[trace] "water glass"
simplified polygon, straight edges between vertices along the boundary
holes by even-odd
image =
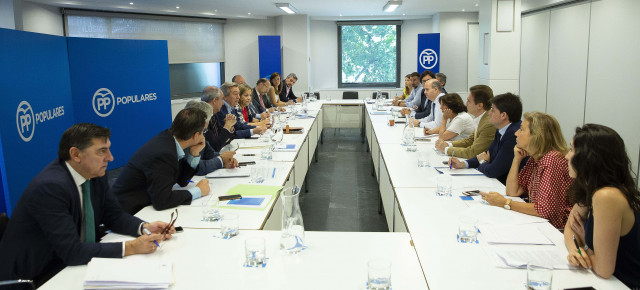
[[[414,142],[413,144],[407,144],[405,147],[406,151],[411,152],[416,152],[417,150],[417,146]]]
[[[272,160],[273,156],[273,146],[270,146],[262,150],[260,154],[260,158],[263,160]]]
[[[418,152],[418,167],[428,167],[430,166],[429,157],[430,157],[429,152]]]
[[[326,100],[329,101],[331,101],[331,95],[327,95],[327,96]]]
[[[451,196],[452,188],[452,177],[448,175],[444,174],[440,174],[437,178],[437,187],[436,194],[439,196]]]
[[[251,167],[250,172],[250,177],[251,183],[262,183],[265,181],[267,174],[267,168],[263,166],[257,165],[255,165]]]
[[[459,231],[458,233],[459,241],[463,243],[474,243],[477,239],[478,228],[477,227],[477,219],[469,216],[461,216],[459,223]]]
[[[221,224],[221,232],[220,232],[223,238],[227,239],[235,236],[238,235],[239,230],[238,219],[238,215],[234,214],[225,214],[222,219]]]
[[[391,289],[391,262],[383,259],[375,259],[368,262],[368,289],[373,290],[386,290]]]
[[[263,265],[265,261],[265,238],[249,238],[245,240],[245,262],[247,266],[254,267],[258,267]]]
[[[203,206],[202,215],[202,221],[209,222],[216,222],[220,220],[221,216],[217,207],[212,207],[205,205]]]
[[[527,266],[527,289],[532,290],[550,290],[552,285],[552,268],[550,267],[529,263]]]

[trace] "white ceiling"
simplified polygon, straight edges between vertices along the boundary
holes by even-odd
[[[221,18],[250,18],[261,19],[287,14],[276,7],[274,3],[287,2],[296,8],[299,14],[307,14],[313,19],[339,20],[376,18],[377,19],[408,19],[429,16],[439,12],[471,12],[478,12],[477,0],[402,0],[402,6],[390,14],[381,10],[388,0],[228,0],[224,1],[218,0],[28,0],[33,2],[60,7],[82,9],[173,15]]]

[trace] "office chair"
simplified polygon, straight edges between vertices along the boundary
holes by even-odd
[[[5,289],[30,289],[34,290],[36,289],[34,284],[32,280],[24,280],[20,279],[18,280],[14,280],[0,281],[0,290]]]
[[[343,94],[343,99],[358,99],[358,92],[356,91],[344,91]]]
[[[387,92],[381,92],[382,96],[383,96],[388,99],[389,97],[389,93]],[[372,99],[376,99],[377,97],[377,92],[372,92]]]

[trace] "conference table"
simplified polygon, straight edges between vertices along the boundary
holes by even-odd
[[[233,213],[239,216],[240,235],[228,240],[215,238],[221,225],[217,222],[202,222],[202,209],[237,184],[250,184],[249,177],[209,179],[212,190],[211,199],[204,197],[188,206],[179,206],[180,218],[178,223],[186,229],[166,242],[156,254],[124,257],[124,259],[163,259],[173,263],[175,282],[170,289],[218,288],[223,289],[367,289],[367,260],[383,258],[392,262],[392,289],[525,289],[527,270],[520,268],[498,267],[495,254],[501,247],[484,242],[482,233],[478,233],[478,243],[466,244],[457,241],[459,218],[474,209],[489,208],[476,198],[472,201],[460,199],[462,191],[472,189],[505,193],[505,187],[499,181],[483,176],[452,176],[452,196],[436,196],[436,179],[440,174],[434,167],[442,166],[447,157],[433,150],[435,139],[418,142],[416,152],[407,151],[402,142],[404,124],[389,125],[391,106],[378,110],[363,100],[324,100],[308,103],[308,115],[287,121],[291,127],[304,127],[302,134],[285,134],[281,142],[295,145],[295,150],[274,153],[271,161],[259,160],[259,151],[266,145],[255,139],[236,140],[233,146],[240,161],[256,161],[258,165],[276,169],[277,174],[265,180],[263,184],[287,187],[305,185],[308,167],[317,156],[317,147],[322,138],[323,128],[359,127],[372,157],[372,171],[379,184],[381,202],[390,233],[306,232],[306,249],[294,256],[279,252],[282,200],[277,194],[263,210],[220,209],[222,213]],[[553,270],[552,289],[560,289],[591,286],[597,289],[629,289],[616,278],[602,279],[587,270],[574,269],[570,270]],[[266,238],[268,263],[264,269],[242,268],[244,239],[257,236]],[[81,289],[87,266],[75,266],[66,268],[44,285],[40,289]],[[532,249],[565,253],[563,235],[547,222],[535,224],[553,245],[517,246],[511,249],[526,251]],[[135,215],[145,220],[168,220],[172,210],[158,211],[148,206]],[[417,155],[428,154],[430,167],[418,167]],[[109,233],[102,241],[118,241],[132,238]],[[519,213],[503,210],[508,218],[521,218]],[[414,128],[416,136],[422,134],[421,128]],[[343,119],[341,112],[350,115]],[[195,181],[206,177],[193,177]]]

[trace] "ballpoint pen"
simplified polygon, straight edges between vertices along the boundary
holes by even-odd
[[[146,228],[144,227],[142,228],[144,233],[148,236],[152,235],[151,234],[151,232]],[[155,239],[154,241],[155,245],[158,247],[160,247],[158,242]]]
[[[450,170],[452,170],[452,159],[454,155],[455,151],[455,149],[452,149],[452,154],[449,162]]]
[[[582,255],[576,238],[574,234],[573,236],[573,240],[575,245],[577,249],[579,254]]]

